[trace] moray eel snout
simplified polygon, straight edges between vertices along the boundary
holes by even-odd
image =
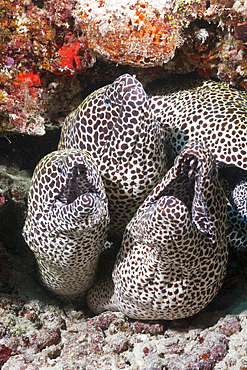
[[[108,203],[103,183],[96,167],[87,153],[77,150],[61,150],[49,154],[40,161],[34,172],[29,196],[28,213],[24,227],[23,234],[27,243],[35,255],[39,269],[40,277],[45,287],[58,294],[73,299],[82,295],[93,283],[97,267],[99,255],[105,243],[109,224]]]

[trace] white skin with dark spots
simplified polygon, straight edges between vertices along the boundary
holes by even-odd
[[[165,80],[154,81],[146,86],[146,91],[149,96],[152,111],[160,124],[170,137],[173,153],[178,156],[186,143],[192,140],[197,140],[205,142],[217,161],[219,167],[219,176],[221,184],[228,198],[228,214],[227,239],[230,248],[236,250],[247,250],[247,217],[245,211],[247,199],[247,92],[230,87],[225,83],[199,77],[193,74],[179,76],[173,76]],[[233,182],[231,176],[231,169],[233,165],[238,173],[233,175],[240,177],[238,182]],[[221,165],[228,166],[227,171],[221,174]]]
[[[218,181],[215,160],[206,146],[200,143],[187,144],[171,169],[149,195],[126,228],[121,248],[114,266],[112,276],[105,280],[97,282],[88,293],[87,298],[89,306],[94,312],[99,313],[105,310],[113,310],[120,311],[132,318],[153,320],[160,319],[170,320],[187,317],[195,314],[207,305],[217,293],[222,284],[226,269],[228,252],[225,234],[227,215],[226,200]]]
[[[98,168],[105,186],[109,203],[109,210],[111,218],[110,231],[112,235],[121,237],[127,224],[150,192],[162,178],[172,164],[169,158],[171,152],[165,131],[156,120],[150,108],[150,103],[141,83],[132,76],[125,74],[117,79],[110,85],[104,87],[89,95],[77,109],[69,115],[64,123],[58,149],[79,149],[87,151],[92,157]]]
[[[71,299],[75,299],[82,296],[94,282],[99,256],[106,240],[109,223],[108,203],[103,183],[96,167],[87,153],[77,150],[62,150],[53,152],[44,157],[36,167],[33,175],[28,204],[28,212],[23,231],[25,240],[35,255],[39,270],[40,278],[45,287],[57,294]]]

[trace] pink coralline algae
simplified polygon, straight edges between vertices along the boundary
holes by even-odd
[[[226,335],[228,337],[229,337],[233,334],[237,333],[237,332],[241,331],[241,327],[239,318],[235,316],[231,316],[229,315],[224,318],[220,319],[218,323],[217,327],[215,331],[218,333]]]
[[[226,355],[227,347],[227,340],[225,335],[217,334],[213,332],[205,332],[198,340],[196,344],[192,347],[190,352],[181,356],[180,358],[175,361],[171,358],[168,362],[169,366],[168,365],[169,370],[182,370],[180,369],[189,370],[210,370],[214,368],[215,364],[221,360]]]
[[[136,333],[149,333],[154,335],[155,334],[163,334],[165,330],[165,326],[161,324],[151,324],[143,322],[136,321],[134,324],[135,332]]]
[[[0,366],[4,364],[10,357],[10,356],[15,354],[17,353],[13,353],[13,351],[9,348],[4,345],[0,345]]]

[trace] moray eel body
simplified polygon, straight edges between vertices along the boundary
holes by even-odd
[[[226,230],[227,239],[230,251],[235,252],[243,251],[247,250],[247,171],[233,166],[221,166],[219,169],[219,179],[222,186],[225,192],[227,198],[228,214],[228,222]]]
[[[176,155],[180,153],[186,143],[193,140],[204,141],[218,162],[222,162],[228,165],[234,165],[247,171],[247,93],[244,91],[239,91],[229,87],[226,83],[196,77],[192,74],[178,77],[172,79],[155,81],[146,86],[146,90],[149,97],[151,108],[156,118],[163,128],[169,131],[173,150]]]
[[[122,236],[124,229],[146,197],[162,178],[170,166],[168,144],[164,130],[160,126],[154,119],[148,98],[140,82],[130,75],[126,74],[116,79],[113,83],[98,90],[89,95],[76,110],[69,115],[64,123],[58,149],[68,149],[73,148],[87,151],[92,157],[98,168],[103,180],[107,194],[111,219],[110,232],[116,236]]]
[[[229,246],[235,250],[242,250],[247,249],[247,215],[245,210],[247,201],[247,93],[230,87],[224,83],[198,77],[193,74],[190,74],[170,79],[155,81],[147,85],[146,89],[154,115],[163,128],[170,136],[170,141],[175,155],[179,154],[186,143],[192,140],[204,141],[215,157],[219,167],[219,179],[228,199],[228,218],[227,235]]]
[[[25,240],[35,255],[39,270],[41,280],[46,288],[59,295],[74,299],[86,292],[94,282],[99,256],[106,240],[109,222],[108,204],[103,183],[96,167],[87,153],[77,150],[62,150],[50,153],[41,160],[34,171],[29,195],[28,212],[23,231]]]
[[[195,314],[206,306],[213,298],[221,286],[225,273],[228,254],[225,233],[227,217],[226,199],[218,181],[215,160],[205,144],[197,143],[188,143],[177,158],[174,165],[161,181],[148,196],[126,228],[121,247],[112,274],[113,282],[109,279],[95,284],[88,293],[87,297],[89,306],[96,314],[105,310],[117,310],[134,319],[164,319],[171,320],[187,317]]]

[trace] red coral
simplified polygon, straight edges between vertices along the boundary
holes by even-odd
[[[149,352],[149,348],[145,347],[143,350],[144,355],[145,354],[148,354]]]
[[[41,81],[39,76],[39,72],[33,70],[27,73],[24,72],[19,74],[16,78],[14,82],[15,85],[17,86],[26,82],[28,82],[27,83],[29,87],[36,86],[36,87],[41,85]]]
[[[83,37],[78,38],[73,35],[69,34],[65,37],[65,44],[58,49],[58,53],[61,58],[60,64],[57,68],[53,66],[55,74],[77,74],[78,71],[85,71],[88,67],[92,60],[91,53],[87,50],[88,44],[85,38]]]
[[[73,72],[77,69],[81,69],[83,67],[82,66],[79,54],[80,50],[80,43],[76,41],[76,44],[68,44],[64,45],[58,50],[58,54],[62,57],[61,69],[67,69]]]
[[[5,203],[6,199],[5,201],[4,191],[0,189],[0,207],[2,207]]]
[[[31,70],[30,72],[26,73],[24,72],[19,74],[16,78],[13,83],[16,86],[22,86],[23,84],[27,84],[28,88],[28,89],[30,93],[34,99],[37,97],[37,87],[41,86],[41,82],[39,72]]]

